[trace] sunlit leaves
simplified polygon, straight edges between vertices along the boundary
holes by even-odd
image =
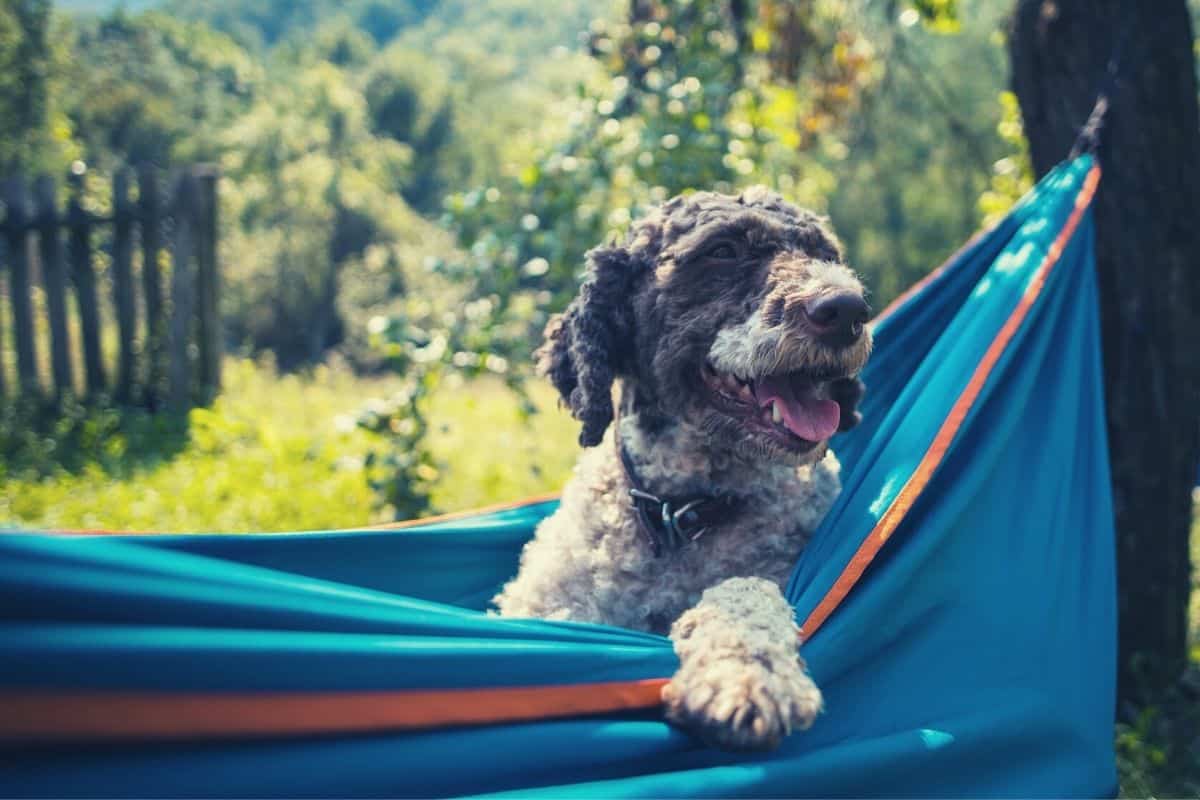
[[[766,80],[793,92],[794,105],[788,112],[789,138],[798,149],[817,146],[822,135],[832,133],[856,111],[862,95],[880,78],[882,68],[858,17],[869,12],[866,4],[852,0],[837,2],[826,0],[772,0],[760,3],[751,38],[755,50],[765,53],[768,68]]]
[[[1015,202],[1031,188],[1034,182],[1027,141],[1024,136],[1020,111],[1016,96],[1006,90],[999,97],[1003,115],[997,127],[998,136],[1013,150],[1013,154],[995,161],[988,189],[980,196],[979,205],[987,223],[994,222],[1003,216]]]
[[[414,216],[397,191],[408,178],[412,156],[410,145],[373,132],[368,103],[354,76],[330,62],[319,60],[280,70],[241,117],[222,135],[223,165],[232,187],[223,217],[232,221],[226,236],[227,248],[243,256],[228,261],[230,329],[238,338],[275,350],[284,366],[318,357],[345,335],[337,301],[343,271],[370,252],[375,269],[399,270],[399,256],[384,251],[409,234]]]
[[[181,21],[160,13],[148,13],[135,17],[118,14],[105,19],[72,21],[67,32],[71,57],[61,65],[61,101],[84,148],[83,158],[91,165],[109,170],[120,164],[152,161],[162,164],[213,158],[215,135],[237,114],[262,78],[262,68],[234,42],[200,24]]]
[[[958,0],[911,0],[910,6],[919,16],[922,22],[933,31],[940,33],[954,33],[960,29],[960,22]]]

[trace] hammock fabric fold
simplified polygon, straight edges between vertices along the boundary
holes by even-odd
[[[834,443],[843,464],[843,492],[797,564],[787,590],[803,628],[805,657],[827,703],[815,726],[768,754],[737,755],[711,751],[662,721],[657,697],[678,663],[666,638],[594,625],[501,619],[480,612],[516,567],[520,548],[556,503],[549,499],[390,529],[247,535],[78,535],[13,532],[0,536],[0,717],[0,794],[32,796],[418,796],[479,795],[645,797],[708,796],[1091,796],[1114,793],[1115,571],[1090,205],[1100,172],[1086,155],[1054,170],[995,227],[979,236],[877,318],[863,424]]]

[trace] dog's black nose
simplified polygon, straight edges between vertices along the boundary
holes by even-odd
[[[844,292],[820,298],[806,305],[805,311],[811,325],[822,342],[835,346],[849,346],[860,338],[870,314],[870,308],[861,295],[850,292]]]

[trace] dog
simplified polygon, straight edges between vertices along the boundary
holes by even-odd
[[[543,521],[523,551],[518,573],[493,600],[501,616],[594,622],[670,635],[681,666],[662,692],[667,718],[712,744],[730,750],[771,749],[793,730],[808,728],[822,708],[821,693],[805,670],[793,609],[781,592],[804,545],[839,493],[839,464],[828,448],[829,437],[858,423],[863,386],[858,378],[872,347],[863,284],[843,262],[839,245],[823,219],[758,186],[735,196],[703,191],[675,197],[634,224],[623,242],[589,251],[585,281],[565,312],[550,319],[536,363],[581,425],[580,443],[585,447],[556,512]]]

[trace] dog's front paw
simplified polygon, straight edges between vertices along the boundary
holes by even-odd
[[[727,750],[763,750],[775,748],[783,737],[795,730],[808,729],[823,706],[820,690],[802,668],[801,661],[797,658],[788,662],[765,663],[759,660],[724,659],[693,666],[685,663],[662,692],[668,719],[709,743]]]

